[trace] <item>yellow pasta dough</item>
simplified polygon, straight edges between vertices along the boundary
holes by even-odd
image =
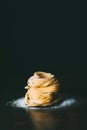
[[[38,71],[39,72],[35,72],[33,76],[32,76],[28,79],[27,86],[24,88],[28,89],[25,95],[25,103],[29,106],[48,106],[53,104],[59,101],[60,101],[60,97],[59,92],[60,88],[58,80],[55,77],[55,76],[50,73],[49,73]]]

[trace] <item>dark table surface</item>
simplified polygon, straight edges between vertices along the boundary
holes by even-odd
[[[10,100],[6,98],[6,97],[0,99],[0,130],[34,130],[68,130],[86,130],[87,128],[87,97],[85,96],[81,96],[81,95],[79,96],[74,96],[75,100],[76,98],[76,103],[69,106],[58,109],[54,109],[44,110],[41,109],[37,110],[26,110],[21,108],[13,107],[5,104]],[[5,98],[7,99],[5,101]],[[63,100],[65,100],[64,98]]]

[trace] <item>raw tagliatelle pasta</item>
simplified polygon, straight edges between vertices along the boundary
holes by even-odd
[[[49,73],[38,71],[39,72],[35,72],[33,76],[32,76],[28,79],[27,86],[24,88],[28,89],[25,95],[25,104],[27,104],[29,106],[48,106],[53,104],[59,101],[60,101],[60,97],[59,92],[60,89],[58,80],[55,77],[55,76],[50,73]]]

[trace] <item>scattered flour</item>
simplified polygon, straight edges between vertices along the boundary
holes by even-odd
[[[41,107],[29,107],[25,104],[24,99],[24,97],[20,98],[19,98],[16,100],[11,101],[6,104],[6,105],[10,106],[9,105],[13,107],[22,108],[27,110],[31,109],[29,110],[40,110],[38,109],[45,110],[51,110],[55,109],[64,108],[68,106],[72,106],[71,105],[77,102],[76,101],[74,98],[69,98],[62,101],[61,102],[60,104],[57,104],[53,106]]]

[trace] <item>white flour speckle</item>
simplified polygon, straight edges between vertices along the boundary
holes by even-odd
[[[59,103],[55,105],[51,106],[43,107],[29,107],[25,104],[24,99],[24,97],[20,98],[19,98],[16,100],[11,101],[6,104],[7,105],[11,105],[9,106],[20,108],[26,109],[29,110],[27,109],[34,110],[40,110],[38,109],[46,110],[50,110],[57,109],[64,108],[68,106],[70,106],[75,103],[76,103],[76,100],[73,98],[69,98],[62,101],[61,101],[60,105]]]

